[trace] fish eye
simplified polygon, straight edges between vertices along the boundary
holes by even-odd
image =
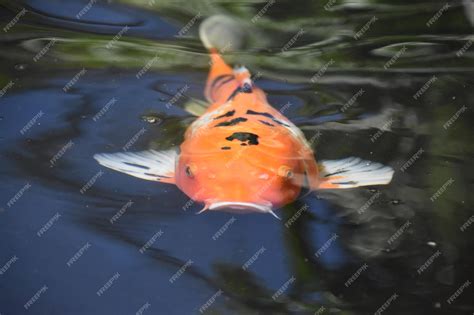
[[[186,165],[185,172],[187,176],[187,177],[192,178],[194,178],[194,174],[193,174],[191,166],[188,165],[187,167]]]
[[[291,168],[290,168],[287,166],[281,166],[278,171],[278,175],[281,177],[288,179],[289,179],[293,178],[294,174],[294,173]]]

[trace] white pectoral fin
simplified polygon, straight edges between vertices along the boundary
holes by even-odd
[[[379,185],[384,185],[390,183],[393,177],[394,171],[391,167],[378,163],[360,159],[359,158],[352,157],[340,160],[328,160],[319,162],[320,169],[319,182],[316,189],[341,189],[358,187],[362,186]]]
[[[175,150],[158,151],[152,150],[148,150],[146,151],[136,152],[102,153],[94,155],[94,158],[102,165],[109,168],[129,175],[147,180],[164,182],[175,184],[175,165],[178,155]]]

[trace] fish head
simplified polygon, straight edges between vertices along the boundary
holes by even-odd
[[[304,161],[288,152],[297,152],[291,146],[281,147],[248,146],[245,150],[241,150],[240,143],[225,143],[225,149],[209,153],[204,150],[183,150],[178,160],[176,168],[176,182],[179,188],[193,200],[205,204],[205,210],[272,213],[272,209],[280,207],[296,199],[300,192],[303,184]]]

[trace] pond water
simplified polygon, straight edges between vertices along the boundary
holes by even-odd
[[[93,1],[30,1],[2,1],[0,41],[0,168],[0,314],[446,314],[473,314],[473,219],[474,147],[473,143],[474,55],[473,39],[474,5],[471,1],[287,1],[155,1],[151,0]],[[197,36],[198,25],[205,17],[220,13],[234,17],[249,34],[246,47],[224,54],[230,64],[244,64],[257,76],[256,83],[266,91],[270,102],[301,128],[314,147],[318,159],[336,159],[353,156],[388,164],[396,170],[391,185],[307,194],[280,211],[281,222],[269,215],[210,212],[195,216],[202,206],[191,201],[174,186],[141,180],[103,168],[91,157],[98,152],[171,148],[180,144],[185,130],[195,117],[184,109],[204,101],[203,90],[209,64],[208,57]],[[184,96],[172,99],[180,90]]]

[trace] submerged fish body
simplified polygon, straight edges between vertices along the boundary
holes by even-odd
[[[157,151],[152,150],[134,153],[96,154],[95,159],[104,166],[141,178],[175,184],[192,199],[205,204],[204,210],[226,210],[233,209],[240,212],[252,211],[274,214],[272,210],[294,201],[304,186],[310,190],[351,188],[360,186],[386,184],[390,182],[393,175],[393,169],[387,166],[355,158],[332,161],[323,161],[317,164],[312,150],[303,133],[279,111],[274,108],[268,103],[264,92],[253,84],[248,70],[244,67],[233,69],[226,64],[217,50],[210,46],[209,42],[202,33],[203,42],[210,51],[211,67],[205,90],[205,95],[210,104],[206,112],[194,121],[186,131],[184,140],[179,150]]]

